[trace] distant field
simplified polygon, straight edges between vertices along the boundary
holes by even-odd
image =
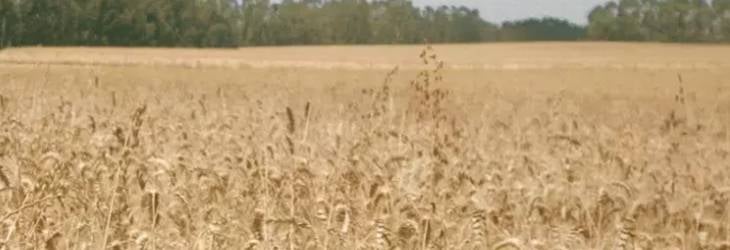
[[[234,85],[238,88],[256,89],[260,87],[272,89],[277,94],[282,94],[280,86],[289,90],[316,89],[358,87],[381,83],[387,72],[398,66],[399,72],[392,77],[402,82],[408,82],[420,70],[434,65],[424,65],[419,55],[425,46],[332,46],[270,47],[231,49],[138,49],[116,48],[22,48],[0,51],[0,73],[6,79],[21,82],[32,79],[36,85],[43,78],[54,78],[54,82],[75,85],[98,77],[102,82],[132,86],[152,81],[159,84],[178,82],[204,87],[220,84]],[[687,87],[699,95],[717,95],[730,86],[730,46],[621,43],[507,43],[464,45],[435,45],[435,52],[445,64],[446,83],[456,91],[477,92],[490,88],[498,88],[501,92],[521,95],[569,90],[573,92],[588,92],[598,95],[609,95],[619,99],[671,97],[678,86],[678,75],[682,75]]]
[[[499,44],[415,46],[349,46],[219,49],[19,48],[0,51],[0,250],[11,249],[534,249],[730,249],[730,65],[730,46],[603,43],[503,43]]]
[[[406,45],[384,46],[321,46],[299,47],[270,47],[231,49],[137,49],[115,48],[33,48],[13,49],[0,53],[0,62],[21,64],[48,63],[79,65],[147,65],[203,67],[250,68],[293,68],[326,69],[389,69],[397,65],[403,68],[415,68],[419,69],[423,67],[417,56],[423,46]],[[437,45],[439,55],[453,69],[499,70],[548,69],[650,69],[722,69],[730,67],[730,47],[726,46],[610,43],[598,42],[594,43],[507,43],[464,45]]]

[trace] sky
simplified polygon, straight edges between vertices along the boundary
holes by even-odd
[[[506,21],[522,19],[532,17],[540,17],[549,16],[563,18],[576,23],[583,24],[587,24],[587,15],[592,8],[610,0],[413,0],[413,3],[418,6],[422,6],[429,5],[433,6],[444,5],[461,5],[473,8],[479,9],[481,16],[487,21],[499,23]]]

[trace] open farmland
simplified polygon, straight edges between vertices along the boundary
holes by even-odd
[[[502,43],[485,45],[382,46],[251,48],[229,50],[88,48],[20,48],[0,51],[0,249],[527,249],[730,249],[730,46],[598,43]]]

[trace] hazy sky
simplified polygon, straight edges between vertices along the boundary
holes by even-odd
[[[564,18],[577,23],[584,24],[587,22],[587,16],[590,10],[595,6],[609,1],[610,0],[413,0],[414,4],[421,6],[426,5],[461,5],[479,9],[482,17],[491,22],[501,22],[507,20],[513,20],[531,17],[537,17],[550,16]]]

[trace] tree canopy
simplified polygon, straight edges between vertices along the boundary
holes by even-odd
[[[547,17],[505,22],[500,25],[484,21],[478,10],[460,6],[416,7],[408,0],[128,0],[0,0],[0,47],[44,45],[55,46],[141,46],[190,47],[227,47],[273,45],[352,44],[457,43],[504,41],[600,40],[619,41],[706,42],[730,42],[730,0],[614,0],[595,7],[588,14],[588,26],[577,25],[562,19]]]
[[[283,0],[274,2],[267,0],[21,0],[0,0],[0,47],[9,46],[47,45],[52,46],[144,46],[227,47],[269,45],[345,44],[391,44],[428,42],[433,43],[457,42],[462,43],[509,40],[571,40],[581,38],[582,28],[559,19],[532,19],[521,22],[505,23],[504,28],[482,19],[478,10],[461,6],[417,7],[407,0]]]
[[[587,28],[587,34],[590,39],[599,40],[628,41],[696,42],[725,42],[730,41],[730,0],[622,0],[618,1],[612,1],[594,8],[589,15],[589,24]]]
[[[550,17],[539,19],[533,18],[512,22],[507,22],[503,23],[500,33],[500,39],[507,41],[532,41],[536,40],[549,41],[558,41],[581,40],[585,35],[585,29],[582,27],[564,20]]]

